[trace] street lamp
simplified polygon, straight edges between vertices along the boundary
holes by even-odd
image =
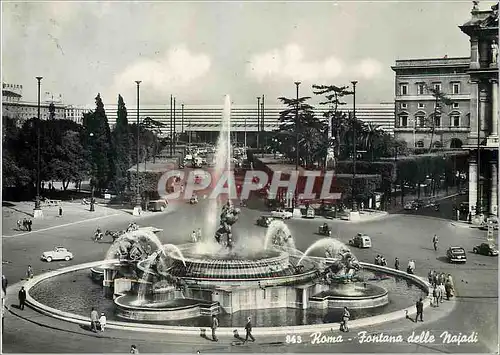
[[[43,213],[41,209],[40,202],[40,163],[41,159],[40,144],[41,136],[40,128],[41,124],[40,109],[40,99],[41,81],[43,77],[40,76],[36,77],[37,81],[38,96],[37,115],[37,164],[36,195],[34,213],[34,218],[43,218]]]
[[[264,157],[264,151],[266,148],[267,142],[266,133],[265,135],[264,118],[265,120],[264,113],[264,108],[265,108],[264,104],[265,100],[265,96],[263,95],[262,94],[261,111],[261,131],[263,134],[263,139],[264,149],[262,152],[262,157]]]
[[[257,152],[259,149],[260,145],[259,141],[260,135],[260,102],[261,96],[257,97],[258,104],[257,107]]]
[[[296,134],[296,163],[295,170],[298,171],[299,159],[299,85],[302,83],[298,81],[294,82],[296,86],[296,128],[295,126]]]
[[[133,211],[133,216],[138,216],[142,213],[141,206],[141,196],[139,190],[139,162],[140,148],[139,144],[140,126],[139,116],[140,104],[140,86],[141,80],[134,81],[137,85],[137,116],[136,120],[137,130],[137,151],[136,182],[136,204]]]
[[[356,128],[356,87],[357,81],[351,81],[353,88],[353,122],[353,161],[352,194],[353,195],[352,208],[353,212],[357,212],[357,207],[355,186],[356,168],[357,151],[356,148],[357,143]]]

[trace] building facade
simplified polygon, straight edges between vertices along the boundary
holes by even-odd
[[[469,208],[472,215],[489,214],[498,216],[498,149],[499,143],[498,78],[499,74],[498,65],[498,3],[487,10],[480,10],[477,0],[471,12],[471,19],[459,27],[470,39],[471,56],[468,71],[471,83],[471,100],[470,131],[464,148],[469,151]]]
[[[220,129],[223,112],[223,105],[179,105],[174,108],[175,120],[172,125],[177,133],[186,132],[192,132],[205,140],[212,140],[217,138],[217,133]],[[231,129],[236,140],[240,142],[244,141],[245,131],[249,138],[253,138],[258,131],[258,116],[257,105],[233,105],[231,109]],[[370,123],[391,134],[394,128],[394,105],[390,103],[383,103],[379,104],[356,104],[356,115],[358,119],[366,123]],[[140,105],[140,120],[149,117],[162,123],[162,134],[168,136],[170,132],[170,107],[166,105]],[[264,131],[269,132],[277,130],[279,126],[279,115],[286,107],[275,105],[264,106]],[[116,123],[117,104],[106,104],[105,108],[109,123],[112,127]],[[137,114],[136,107],[130,105],[127,109],[129,122],[134,124]],[[318,108],[314,111],[317,116],[322,116],[328,108]],[[346,105],[341,108],[345,112],[352,111],[352,106]]]
[[[471,86],[468,73],[470,58],[445,58],[396,60],[395,65],[391,67],[395,73],[395,116],[394,133],[396,138],[406,141],[409,147],[447,149],[460,148],[467,140],[470,128],[470,108]],[[440,92],[452,102],[445,102],[434,91]]]
[[[3,83],[2,88],[2,116],[6,116],[16,120],[17,125],[21,126],[25,122],[30,119],[38,117],[38,102],[28,102],[22,100],[23,89],[23,85]],[[62,100],[62,95],[55,95],[45,91],[43,101],[40,102],[40,119],[45,120],[50,118],[50,112],[49,108],[52,103],[54,106],[54,119],[69,119],[81,124],[82,122],[83,113],[90,110],[82,107],[77,107],[70,105],[65,105]]]

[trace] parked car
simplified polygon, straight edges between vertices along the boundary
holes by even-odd
[[[461,262],[465,263],[467,259],[465,249],[461,247],[457,246],[453,246],[447,249],[447,258],[450,263],[455,262]]]
[[[479,229],[484,230],[488,230],[490,225],[492,226],[493,230],[498,230],[498,220],[495,218],[489,218],[481,224],[479,228]]]
[[[358,233],[355,237],[350,240],[349,241],[349,245],[360,248],[369,248],[372,246],[370,237],[362,233]]]
[[[270,224],[274,219],[274,217],[269,215],[262,215],[257,221],[257,225],[264,227],[268,227]]]
[[[293,215],[292,212],[286,211],[282,209],[277,209],[271,212],[271,216],[275,218],[286,219],[291,219]]]
[[[54,250],[46,251],[42,253],[41,259],[50,262],[54,260],[64,260],[68,261],[72,259],[73,259],[73,254],[65,248],[59,246],[54,248]]]
[[[473,248],[473,253],[489,256],[498,256],[499,252],[495,245],[488,243],[483,243]]]
[[[150,201],[148,205],[148,210],[151,211],[155,212],[159,211],[163,212],[167,207],[168,203],[164,200],[153,200],[155,201]]]

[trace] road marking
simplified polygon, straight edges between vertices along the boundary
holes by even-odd
[[[34,230],[30,232],[26,232],[13,235],[5,236],[7,235],[2,235],[2,238],[11,238],[25,235],[29,235],[58,228],[65,227],[77,224],[93,221],[110,217],[121,215],[121,213],[114,213],[116,214],[112,214],[83,220],[54,226],[41,229]]]

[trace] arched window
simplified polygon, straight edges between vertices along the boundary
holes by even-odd
[[[450,126],[453,127],[460,127],[460,119],[461,115],[459,111],[453,110],[455,111],[453,111],[449,113],[450,119]]]
[[[399,121],[399,127],[407,127],[408,125],[408,113],[404,112],[403,112],[398,115]]]

